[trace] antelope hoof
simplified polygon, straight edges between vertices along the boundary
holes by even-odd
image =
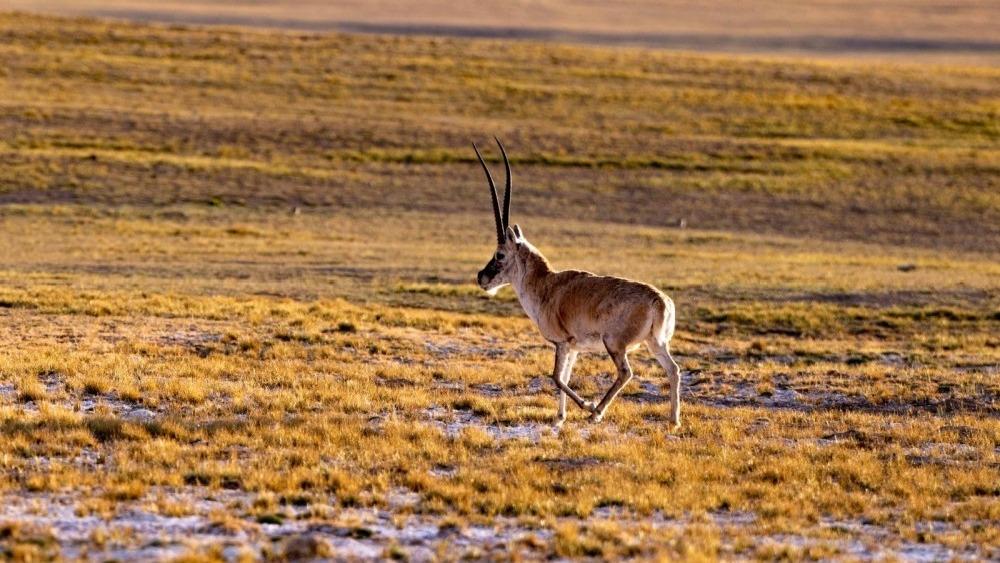
[[[679,429],[681,426],[680,418],[679,415],[672,414],[668,417],[672,422],[672,428],[675,430]]]
[[[589,420],[593,423],[598,423],[602,421],[604,414],[596,411],[594,411]]]
[[[562,428],[567,418],[563,418],[558,420],[554,423],[554,425],[553,429],[556,434],[558,434]]]

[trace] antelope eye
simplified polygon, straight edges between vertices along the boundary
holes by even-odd
[[[501,261],[505,258],[505,257],[504,253],[500,252],[497,252],[495,256],[496,260]]]

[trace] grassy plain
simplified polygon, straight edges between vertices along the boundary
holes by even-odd
[[[132,25],[0,14],[0,553],[14,558],[176,556],[200,559],[330,554],[419,558],[593,556],[713,558],[999,556],[1000,552],[1000,335],[1000,71],[981,68],[908,67],[761,60],[483,41],[297,34]],[[513,216],[554,264],[646,279],[664,289],[679,305],[677,351],[684,374],[683,429],[668,431],[659,370],[642,354],[637,359],[639,377],[597,427],[575,411],[558,438],[548,431],[555,411],[549,352],[508,292],[487,300],[470,282],[492,250],[488,199],[467,143],[499,134],[512,152],[516,184]],[[590,396],[611,383],[609,361],[582,360],[572,384]]]
[[[718,0],[708,3],[685,0],[619,0],[611,4],[584,0],[554,0],[515,2],[500,6],[484,0],[468,0],[459,4],[445,0],[345,0],[334,2],[319,0],[256,0],[252,2],[220,2],[209,0],[6,0],[7,9],[76,16],[111,17],[134,21],[179,24],[243,25],[320,32],[350,32],[540,40],[612,46],[634,46],[742,54],[765,53],[807,57],[862,57],[872,60],[1000,65],[1000,49],[995,22],[1000,18],[1000,6],[987,0],[882,0],[876,3],[857,0],[802,0],[792,3],[779,0]]]

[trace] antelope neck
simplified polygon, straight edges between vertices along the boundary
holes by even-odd
[[[536,323],[537,319],[533,313],[537,308],[541,297],[540,293],[544,286],[544,279],[553,272],[546,258],[532,246],[525,256],[518,258],[522,262],[519,274],[511,284],[523,308]]]

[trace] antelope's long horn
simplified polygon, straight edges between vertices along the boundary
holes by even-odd
[[[504,161],[506,176],[506,181],[504,201],[502,217],[502,223],[504,232],[509,225],[509,217],[512,181],[510,164],[503,145],[498,137],[494,137],[501,151]]]
[[[496,225],[498,244],[503,244],[505,241],[505,227],[502,221],[498,197],[494,181],[489,170],[474,142],[473,146],[480,163],[482,166],[489,184],[491,194],[492,202]]]

